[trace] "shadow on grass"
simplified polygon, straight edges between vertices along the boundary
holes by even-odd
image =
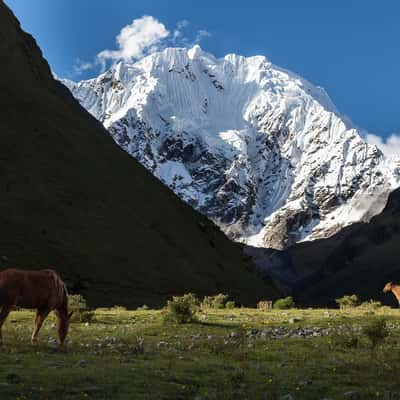
[[[241,328],[241,324],[239,323],[225,323],[221,322],[203,321],[196,321],[195,324],[204,326],[209,327],[228,328]]]

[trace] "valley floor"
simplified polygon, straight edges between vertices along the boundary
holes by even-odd
[[[199,312],[197,324],[177,325],[163,322],[162,310],[128,311],[120,308],[97,310],[92,323],[71,323],[69,342],[62,352],[54,344],[54,320],[50,317],[41,331],[41,344],[34,348],[28,343],[34,315],[27,311],[16,311],[11,314],[4,327],[4,348],[0,355],[0,400],[79,399],[191,399],[195,400],[228,399],[257,399],[261,400],[286,399],[382,399],[389,400],[400,399],[400,310],[383,307],[375,310],[357,308],[349,311],[331,310],[319,310],[258,311],[254,309],[210,310]],[[390,335],[373,351],[369,341],[362,331],[362,327],[380,315],[387,319]]]

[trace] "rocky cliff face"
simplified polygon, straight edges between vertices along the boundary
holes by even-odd
[[[383,209],[390,191],[398,186],[400,166],[399,159],[387,160],[376,146],[367,145],[353,125],[341,117],[324,91],[301,78],[272,64],[264,57],[244,57],[231,54],[219,60],[196,46],[190,49],[172,48],[151,55],[133,64],[121,63],[94,79],[77,83],[63,80],[81,104],[107,128],[115,141],[176,193],[183,200],[218,224],[231,239],[253,246],[283,249],[301,241],[327,237],[354,222],[368,220]]]

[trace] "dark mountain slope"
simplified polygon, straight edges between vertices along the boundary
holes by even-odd
[[[243,303],[254,303],[258,298],[272,296],[275,291],[250,272],[252,266],[245,263],[240,248],[231,242],[211,223],[183,203],[168,189],[116,145],[100,124],[78,105],[66,88],[53,79],[49,68],[33,38],[21,30],[18,22],[4,3],[0,2],[0,245],[1,267],[14,266],[32,268],[53,266],[63,274],[72,289],[83,291],[94,305],[122,304],[132,306],[143,304],[159,305],[171,294],[193,291],[199,294],[227,292]]]
[[[376,216],[368,223],[358,223],[346,228],[331,238],[296,244],[285,252],[266,251],[262,254],[255,252],[253,248],[250,252],[256,253],[259,263],[263,262],[273,271],[279,271],[280,275],[279,280],[285,284],[283,277],[287,276],[287,281],[291,281],[291,290],[301,304],[316,305],[328,305],[333,303],[335,298],[348,294],[356,293],[364,300],[372,298],[380,300],[387,304],[396,305],[397,303],[392,295],[382,293],[382,288],[387,281],[400,281],[400,188],[391,194],[384,210],[380,215]]]

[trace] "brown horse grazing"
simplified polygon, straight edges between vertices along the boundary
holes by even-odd
[[[36,309],[36,313],[35,324],[31,339],[33,344],[38,341],[38,333],[44,321],[50,312],[54,310],[57,318],[57,332],[59,345],[63,344],[68,332],[69,320],[72,314],[68,314],[68,296],[65,284],[57,274],[52,270],[29,271],[14,269],[8,269],[0,272],[0,304],[1,308],[0,317],[0,346],[2,343],[2,336],[1,329],[8,315],[13,308],[18,307]]]
[[[388,282],[383,289],[383,293],[392,292],[398,301],[399,303],[399,308],[400,306],[400,285],[394,284],[392,282]]]

